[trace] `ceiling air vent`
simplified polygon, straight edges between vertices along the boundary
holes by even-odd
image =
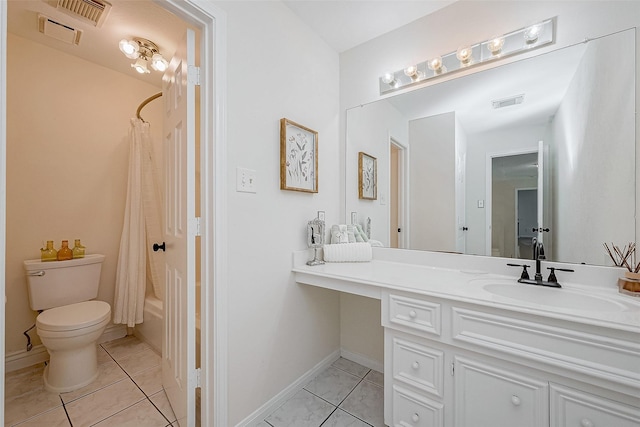
[[[43,15],[39,14],[38,17],[38,26],[40,32],[48,36],[66,43],[74,45],[78,45],[82,34],[82,31],[53,20]]]
[[[493,100],[492,103],[493,108],[496,109],[515,105],[523,103],[524,99],[524,94],[520,94],[520,95],[513,96],[511,97],[498,100]]]
[[[74,17],[79,18],[92,24],[97,27],[101,27],[111,8],[111,4],[105,1],[91,0],[50,0],[49,2],[58,9]]]

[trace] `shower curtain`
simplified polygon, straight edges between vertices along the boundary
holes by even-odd
[[[147,279],[151,282],[156,298],[163,300],[163,291],[159,271],[163,261],[163,251],[153,252],[147,250],[155,243],[163,241],[160,220],[161,199],[157,182],[155,164],[151,142],[150,125],[137,118],[132,118],[129,132],[130,146],[127,196],[117,269],[114,304],[114,323],[121,323],[131,327],[143,321],[144,302]],[[146,277],[148,269],[151,277]]]

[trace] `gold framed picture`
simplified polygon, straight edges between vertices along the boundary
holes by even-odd
[[[288,190],[315,193],[318,193],[318,132],[296,123],[283,117],[280,122],[280,160],[281,164],[280,173],[280,188],[283,190]]]
[[[377,159],[363,152],[359,152],[358,162],[359,199],[377,200]]]

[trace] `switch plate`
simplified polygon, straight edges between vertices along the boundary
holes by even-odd
[[[241,192],[256,193],[256,171],[254,170],[238,167],[237,166],[236,173],[236,191]]]
[[[480,208],[484,208],[484,200],[478,200],[477,203],[477,207]]]
[[[322,221],[325,221],[325,211],[318,211],[317,214],[317,218]]]

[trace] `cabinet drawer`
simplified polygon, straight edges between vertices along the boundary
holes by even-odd
[[[548,425],[548,383],[479,362],[455,356],[455,427],[476,427],[480,426],[503,427],[540,427]]]
[[[550,427],[636,427],[640,425],[640,409],[632,407],[600,397],[561,386],[551,384],[551,408]]]
[[[393,388],[393,427],[439,427],[444,425],[443,416],[443,404],[433,401],[402,388],[394,385]]]
[[[440,336],[441,332],[441,313],[440,304],[428,302],[414,298],[409,298],[396,295],[390,294],[388,298],[388,313],[390,326],[400,327],[401,330],[417,331]]]
[[[399,381],[441,398],[443,395],[444,352],[437,350],[428,348],[419,344],[397,337],[393,337],[393,376],[394,380]]]

